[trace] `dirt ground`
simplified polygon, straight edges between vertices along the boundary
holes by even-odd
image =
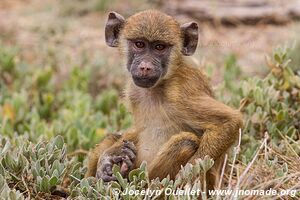
[[[113,10],[117,11],[127,16],[138,10],[154,7],[152,4],[134,1],[113,1],[110,6],[109,1],[93,0],[84,1],[76,0],[72,1],[68,0],[64,1],[54,0],[0,0],[0,43],[10,46],[15,46],[20,52],[20,58],[24,62],[38,66],[45,65],[55,65],[62,75],[67,74],[69,65],[76,65],[80,66],[91,65],[100,65],[105,67],[99,71],[104,74],[109,74],[104,81],[99,80],[100,84],[110,84],[113,82],[121,83],[123,79],[123,69],[116,50],[105,45],[103,31],[106,15],[108,11]],[[265,55],[270,53],[273,49],[279,45],[294,43],[300,30],[300,23],[292,23],[282,26],[263,25],[249,26],[242,25],[237,27],[212,26],[208,24],[200,24],[201,30],[199,48],[193,58],[201,65],[209,64],[215,66],[217,79],[219,69],[221,69],[224,62],[224,57],[232,53],[236,55],[244,73],[248,75],[261,74],[265,73],[267,68],[263,67],[265,62]],[[97,10],[93,8],[96,1],[103,3],[107,3]],[[178,17],[180,22],[185,22],[189,20]]]

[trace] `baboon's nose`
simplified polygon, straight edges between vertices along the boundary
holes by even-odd
[[[145,76],[149,76],[151,73],[152,75],[152,73],[154,69],[153,65],[149,62],[142,62],[138,67],[138,71],[140,75]]]

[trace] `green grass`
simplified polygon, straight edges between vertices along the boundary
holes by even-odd
[[[131,124],[131,116],[121,102],[118,89],[114,88],[101,89],[95,93],[90,90],[94,77],[94,68],[89,65],[89,61],[82,67],[70,66],[70,73],[63,79],[57,79],[60,75],[56,67],[47,66],[48,58],[42,66],[30,65],[20,59],[18,49],[2,45],[0,49],[0,181],[0,197],[6,199],[23,199],[27,197],[38,197],[48,199],[54,198],[58,191],[73,198],[83,199],[87,198],[96,199],[101,195],[112,198],[118,198],[115,190],[123,191],[127,188],[140,190],[148,187],[153,189],[182,188],[189,186],[202,189],[206,183],[201,183],[198,177],[209,169],[213,163],[209,158],[197,161],[196,165],[188,165],[182,169],[178,178],[175,182],[168,179],[160,180],[149,180],[144,164],[138,169],[131,172],[128,181],[120,176],[118,167],[113,168],[118,181],[109,184],[105,184],[100,180],[92,178],[85,179],[87,152],[107,134],[128,129]],[[244,114],[245,126],[241,133],[241,144],[231,151],[227,161],[232,164],[224,172],[221,188],[248,189],[267,189],[270,183],[277,185],[277,190],[293,188],[299,189],[300,151],[299,133],[300,109],[300,77],[293,70],[285,49],[277,49],[269,60],[268,65],[272,71],[269,75],[262,79],[256,77],[246,78],[241,72],[234,55],[229,56],[224,60],[225,65],[223,76],[224,81],[216,90],[218,99],[235,107],[239,107]],[[123,195],[122,199],[138,199],[143,197]],[[105,62],[100,62],[98,68],[104,67]],[[86,55],[80,55],[86,59]]]

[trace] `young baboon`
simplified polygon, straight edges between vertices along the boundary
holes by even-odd
[[[133,128],[121,135],[108,135],[90,154],[87,176],[95,176],[106,181],[116,180],[111,171],[113,164],[121,165],[121,174],[126,177],[130,170],[140,165],[142,161],[147,161],[150,179],[158,177],[162,179],[168,175],[174,179],[181,167],[188,163],[192,163],[198,158],[203,158],[206,154],[217,162],[238,137],[238,130],[242,125],[242,118],[241,113],[216,100],[206,77],[200,70],[192,66],[185,58],[195,52],[198,41],[198,24],[192,22],[181,25],[172,17],[155,10],[147,10],[136,14],[125,20],[120,14],[113,12],[109,13],[108,19],[105,29],[106,44],[112,47],[119,47],[123,56],[126,60],[127,69],[132,77],[125,92],[126,101],[134,119]],[[214,183],[215,176],[209,175],[207,180],[211,189]]]

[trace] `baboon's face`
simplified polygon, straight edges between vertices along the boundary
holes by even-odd
[[[145,39],[133,39],[128,41],[128,53],[127,68],[130,73],[135,84],[140,87],[147,88],[153,87],[167,72],[168,68],[168,63],[170,56],[172,45],[166,43],[162,41],[157,41],[151,42]]]
[[[147,10],[136,14],[126,19],[118,13],[114,12],[109,13],[108,20],[105,29],[105,38],[108,45],[112,47],[117,47],[121,45],[121,50],[126,52],[127,68],[131,75],[134,83],[139,87],[148,88],[155,87],[160,80],[170,71],[177,68],[170,67],[176,65],[173,60],[182,60],[181,55],[188,56],[193,54],[196,50],[198,39],[198,25],[194,22],[192,22],[181,25],[172,17],[156,10]]]

